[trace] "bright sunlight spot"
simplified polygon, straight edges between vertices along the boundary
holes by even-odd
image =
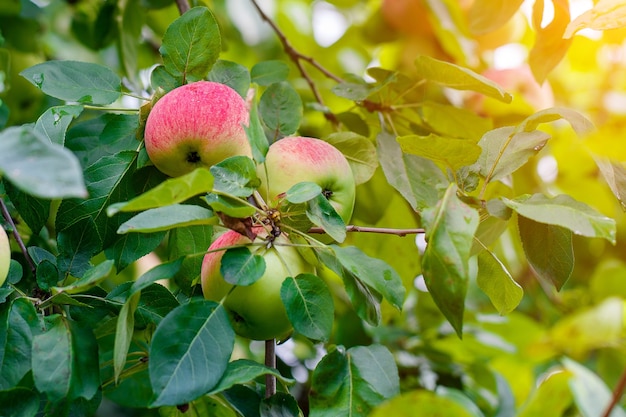
[[[315,4],[313,8],[313,34],[316,41],[321,47],[328,47],[340,39],[348,28],[348,24],[344,15],[337,10],[334,6],[326,2],[322,1]]]

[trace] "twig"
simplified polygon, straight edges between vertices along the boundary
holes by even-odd
[[[189,0],[176,0],[176,4],[178,8],[180,15],[182,15],[190,9],[190,5],[188,1]]]
[[[347,232],[363,232],[370,233],[389,234],[396,235],[402,237],[412,234],[421,234],[426,232],[423,228],[405,229],[382,228],[351,225],[345,227]],[[323,228],[319,227],[313,227],[308,230],[309,233],[313,233],[320,234],[326,233]]]
[[[624,392],[626,388],[626,369],[624,369],[616,386],[613,391],[612,398],[610,403],[605,410],[602,417],[609,417],[611,414],[614,408],[618,403]]]
[[[263,20],[269,24],[278,37],[286,53],[295,64],[311,90],[316,100],[321,106],[325,106],[321,95],[317,87],[304,66],[301,61],[307,62],[328,78],[341,83],[342,79],[326,69],[312,57],[300,53],[293,47],[285,35],[272,19],[261,9],[256,0],[250,0]],[[328,120],[335,124],[339,123],[334,114],[325,112],[324,115]]]
[[[3,216],[7,222],[11,226],[13,235],[29,266],[33,274],[36,274],[36,267],[32,259],[29,254],[25,245],[20,235],[4,201],[1,197],[0,199],[0,207]]]
[[[265,341],[265,365],[271,368],[276,368],[275,343],[275,339],[270,339]],[[266,374],[265,379],[266,383],[265,392],[265,397],[268,398],[272,396],[276,393],[276,377],[272,374]]]

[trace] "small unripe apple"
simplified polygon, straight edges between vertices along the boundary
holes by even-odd
[[[337,148],[322,140],[314,138],[297,136],[283,138],[275,142],[270,146],[264,163],[258,166],[257,173],[262,182],[259,191],[271,206],[280,196],[295,184],[302,182],[314,182],[322,188],[322,193],[347,224],[352,216],[355,200],[355,182],[353,174],[347,159]]]
[[[238,286],[233,289],[233,285],[225,281],[220,271],[221,260],[225,251],[209,252],[204,257],[201,270],[201,282],[204,298],[219,302],[225,297],[223,304],[229,314],[233,328],[238,335],[255,340],[285,339],[292,333],[293,329],[280,295],[282,284],[286,277],[295,277],[301,273],[313,273],[313,267],[304,260],[295,247],[279,245],[289,242],[283,235],[275,239],[276,244],[267,249],[260,247],[266,266],[265,272],[259,280],[248,286]],[[226,247],[251,243],[250,239],[230,229],[216,239],[209,247],[209,251]],[[255,228],[254,231],[259,235],[258,239],[267,236],[263,228]],[[255,253],[256,246],[250,250]]]
[[[3,227],[0,226],[0,286],[2,286],[6,280],[9,272],[10,263],[11,259],[11,251],[8,237],[6,232]]]
[[[209,167],[229,157],[240,155],[252,157],[251,148],[243,125],[248,125],[249,113],[245,101],[235,90],[221,83],[205,81],[198,81],[173,89],[156,102],[147,117],[144,135],[146,150],[151,161],[162,172],[173,177],[185,174],[200,166]]]

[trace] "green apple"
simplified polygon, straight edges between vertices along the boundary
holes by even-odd
[[[276,206],[282,194],[294,185],[301,182],[313,182],[321,186],[323,194],[346,223],[350,222],[355,202],[355,182],[353,174],[347,159],[337,148],[322,140],[314,138],[297,136],[283,138],[275,142],[270,146],[264,163],[258,166],[257,173],[262,182],[259,191],[263,197],[270,206]]]
[[[251,148],[243,125],[248,125],[249,115],[248,108],[244,100],[235,90],[221,83],[205,81],[198,81],[173,89],[158,100],[151,110],[147,118],[144,135],[146,150],[151,161],[163,173],[175,177],[188,173],[200,166],[209,167],[231,156],[242,155],[252,157]]]
[[[280,245],[288,243],[287,238],[282,235],[275,239],[276,244],[267,249],[263,246],[251,247],[251,252],[260,247],[259,253],[263,253],[266,268],[262,277],[250,286],[238,286],[233,289],[233,285],[225,281],[220,272],[221,259],[225,251],[209,252],[204,257],[201,270],[201,282],[204,298],[219,302],[225,297],[223,304],[229,314],[234,330],[238,335],[255,340],[286,339],[293,330],[280,295],[281,286],[286,277],[294,277],[301,273],[313,273],[313,267],[304,260],[295,247]],[[208,249],[212,250],[250,243],[250,239],[230,229],[216,239]],[[263,227],[254,229],[261,239],[267,235]]]
[[[11,251],[8,237],[6,232],[2,226],[0,226],[0,286],[2,286],[6,280],[9,272],[10,263],[11,259]]]

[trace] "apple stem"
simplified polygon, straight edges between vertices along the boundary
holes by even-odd
[[[271,368],[276,368],[275,343],[275,339],[270,339],[265,341],[265,365]],[[272,374],[266,374],[265,379],[266,384],[265,393],[265,397],[268,398],[272,396],[276,393],[276,377]]]
[[[4,218],[11,228],[12,229],[12,233],[30,268],[33,274],[37,273],[36,272],[36,267],[32,259],[29,254],[27,249],[8,210],[7,206],[2,198],[0,198],[0,209]]]
[[[384,228],[372,227],[368,227],[352,225],[349,225],[345,227],[347,232],[363,232],[370,233],[389,234],[396,235],[402,237],[413,234],[422,234],[426,231],[422,228],[404,229]],[[313,227],[308,230],[308,233],[312,233],[321,234],[326,233],[323,228],[319,227]]]

